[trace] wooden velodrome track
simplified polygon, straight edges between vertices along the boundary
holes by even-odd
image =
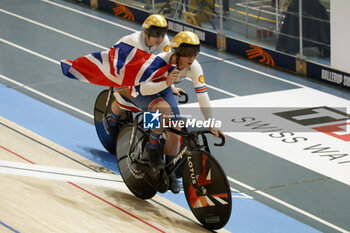
[[[0,165],[1,169],[0,184],[1,188],[0,197],[0,219],[6,222],[0,224],[0,232],[126,232],[138,232],[142,231],[161,232],[201,232],[206,231],[196,221],[191,212],[158,195],[151,200],[143,201],[133,196],[128,190],[122,181],[120,176],[101,167],[93,162],[26,129],[0,116]]]

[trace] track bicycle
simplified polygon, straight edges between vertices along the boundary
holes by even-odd
[[[133,112],[127,110],[123,111],[121,117],[118,122],[117,126],[114,128],[114,132],[110,132],[106,127],[107,115],[111,113],[111,105],[115,99],[113,93],[115,88],[111,87],[107,90],[101,91],[95,101],[94,110],[94,123],[97,134],[101,143],[107,151],[111,153],[111,154],[115,154],[116,143],[116,139],[118,135],[119,129],[125,125],[133,122]],[[188,96],[185,92],[180,92],[180,95],[184,97],[184,99],[181,99],[177,102],[182,103],[188,103]],[[112,133],[114,135],[108,135]]]
[[[95,126],[99,139],[106,150],[113,154],[117,154],[118,167],[123,178],[130,191],[136,196],[142,199],[148,199],[153,197],[158,192],[166,192],[168,189],[168,174],[175,170],[177,179],[183,176],[183,185],[185,192],[186,199],[192,211],[197,219],[208,229],[218,229],[224,226],[227,222],[230,216],[232,203],[231,198],[231,194],[226,176],[218,163],[211,155],[205,134],[210,131],[200,131],[188,133],[186,129],[180,131],[173,131],[182,136],[182,143],[179,155],[176,156],[173,164],[168,165],[164,171],[158,171],[151,169],[147,162],[137,160],[137,153],[142,153],[148,138],[148,132],[142,129],[142,120],[139,119],[141,115],[134,119],[133,113],[129,111],[124,111],[120,120],[118,121],[116,138],[118,143],[108,134],[103,122],[111,111],[111,104],[115,100],[113,94],[113,86],[107,90],[103,90],[97,97],[94,108],[94,118]],[[183,93],[185,100],[180,100],[179,103],[186,103],[189,97]],[[207,174],[210,170],[211,179],[207,179],[203,174]],[[132,130],[135,129],[134,137],[131,138]],[[199,137],[202,137],[202,145],[199,144]],[[165,141],[163,137],[161,145],[164,145]],[[195,177],[193,181],[188,177]]]
[[[142,113],[138,113],[135,117],[132,124],[128,124],[121,127],[117,140],[116,149],[117,161],[120,173],[128,189],[137,197],[143,199],[150,199],[158,192],[164,193],[168,190],[169,184],[168,176],[182,165],[185,164],[183,171],[183,187],[187,202],[192,212],[199,222],[206,228],[212,230],[221,228],[226,225],[230,217],[232,205],[231,193],[229,184],[226,176],[220,165],[211,154],[208,144],[206,134],[211,133],[209,130],[197,130],[189,132],[184,130],[178,130],[170,128],[165,129],[165,132],[171,132],[182,136],[182,145],[180,151],[170,163],[165,165],[165,169],[160,170],[151,167],[148,161],[141,158],[149,136],[149,130],[142,129]],[[215,146],[223,146],[225,142],[224,138],[221,134],[221,143],[214,143]]]

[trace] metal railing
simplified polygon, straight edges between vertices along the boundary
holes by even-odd
[[[158,13],[173,19],[178,20],[216,32],[221,36],[221,40],[226,36],[242,40],[264,47],[297,56],[301,60],[312,60],[329,65],[330,61],[330,32],[329,9],[329,0],[178,0],[174,1],[156,0],[132,0],[126,2],[140,8],[147,9],[153,13]]]

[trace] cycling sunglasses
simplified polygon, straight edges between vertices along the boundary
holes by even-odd
[[[178,53],[180,57],[194,57],[198,56],[198,55],[200,51],[200,50],[199,46],[194,46],[196,47],[182,47],[178,49]]]
[[[164,37],[167,33],[167,28],[150,28],[150,30],[146,30],[147,35],[150,35],[148,36],[158,38],[160,37]]]

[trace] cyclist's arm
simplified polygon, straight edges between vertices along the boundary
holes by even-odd
[[[139,90],[142,95],[152,95],[160,92],[167,88],[173,84],[174,80],[177,80],[179,76],[179,70],[175,69],[174,69],[164,77],[166,77],[166,79],[167,80],[158,82],[156,81],[150,81],[140,84]]]
[[[198,94],[197,92],[197,97],[201,111],[206,121],[207,120],[210,118],[212,118],[212,114],[210,101],[209,97],[207,93],[202,93]]]
[[[212,110],[210,101],[205,83],[202,69],[200,65],[197,61],[195,61],[191,68],[191,76],[197,96],[201,111],[205,119],[206,120],[213,117],[212,116]],[[224,136],[225,139],[226,137],[222,131],[214,127],[209,127],[210,131],[217,137],[220,135]]]
[[[167,86],[166,81],[156,82],[148,81],[150,82],[145,82],[141,84],[140,85],[140,93],[143,95],[151,95],[156,94],[162,91],[168,87],[168,84]]]
[[[192,64],[191,69],[188,73],[188,75],[192,80],[197,97],[200,108],[205,120],[207,120],[212,117],[211,105],[204,79],[203,72],[203,71],[200,65],[197,60]]]
[[[155,81],[157,80],[145,82],[140,84],[139,90],[142,95],[151,95],[156,94],[164,90],[170,86],[173,82],[174,80],[178,79],[179,73],[180,72],[176,69],[174,69],[169,73],[168,73],[165,75],[166,79],[165,81]],[[170,54],[168,53],[162,53],[159,55],[158,56],[163,58],[164,59],[168,59],[163,56],[167,56]]]

